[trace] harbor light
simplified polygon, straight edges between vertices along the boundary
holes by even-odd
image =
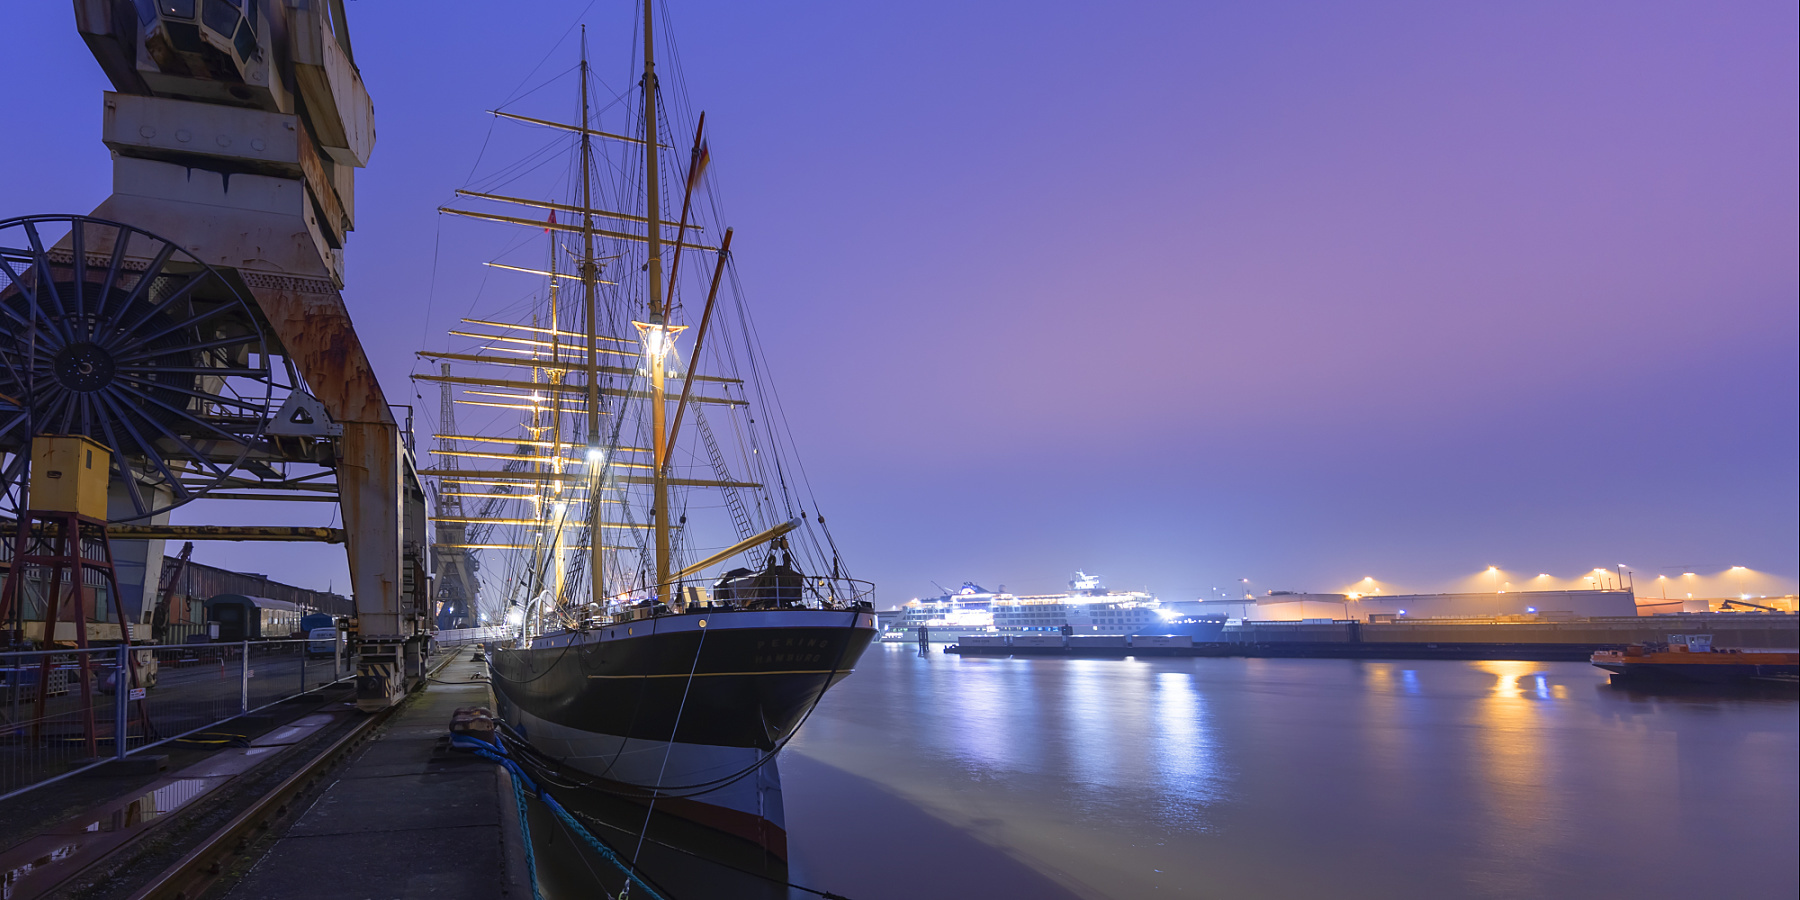
[[[522,625],[524,621],[524,613],[523,609],[517,606],[512,606],[507,613],[505,619],[507,625],[515,627]]]

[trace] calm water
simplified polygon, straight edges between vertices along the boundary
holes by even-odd
[[[1290,660],[1029,660],[918,656],[910,646],[877,646],[826,699],[783,757],[794,879],[860,900],[930,897],[1605,897],[1794,897],[1800,894],[1800,708],[1792,692],[1755,696],[1617,690],[1592,666],[1571,663]]]

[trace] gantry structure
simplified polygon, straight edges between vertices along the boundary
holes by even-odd
[[[162,560],[162,540],[175,537],[308,538],[344,542],[356,611],[351,626],[363,649],[357,699],[367,709],[393,704],[422,672],[422,653],[435,619],[426,505],[406,431],[375,377],[343,298],[345,245],[355,223],[354,172],[367,165],[375,143],[373,105],[357,67],[343,0],[73,0],[77,29],[113,85],[104,95],[103,140],[113,155],[112,194],[88,217],[75,217],[55,246],[36,245],[37,224],[22,225],[18,252],[7,258],[15,300],[0,299],[11,312],[20,383],[7,393],[32,431],[83,433],[115,450],[112,536],[140,539],[146,564]],[[168,510],[192,500],[305,500],[339,504],[341,529],[243,529],[169,526]],[[155,586],[158,574],[146,568],[139,582]],[[134,336],[119,336],[119,323],[134,324]],[[88,418],[56,410],[99,410]]]

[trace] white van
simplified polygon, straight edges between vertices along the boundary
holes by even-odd
[[[309,632],[306,653],[309,657],[332,657],[336,655],[339,637],[337,628],[328,626],[313,629]]]

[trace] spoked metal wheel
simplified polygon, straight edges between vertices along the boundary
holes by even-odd
[[[16,515],[33,435],[78,433],[112,449],[114,521],[131,521],[169,510],[233,479],[233,474],[258,448],[274,407],[275,378],[260,316],[234,282],[170,241],[127,225],[81,216],[28,216],[0,222],[0,514]]]

